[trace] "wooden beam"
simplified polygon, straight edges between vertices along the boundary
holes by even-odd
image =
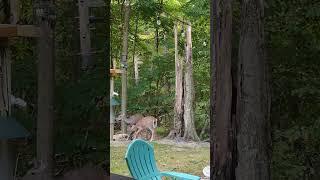
[[[0,24],[0,37],[4,37],[8,38],[13,37],[19,37],[17,36],[24,37],[39,37],[40,31],[39,32],[39,27],[37,27],[33,25],[24,25],[6,24]]]

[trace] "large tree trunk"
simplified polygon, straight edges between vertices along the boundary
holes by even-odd
[[[52,175],[53,167],[53,131],[54,109],[54,74],[54,33],[53,28],[54,20],[48,18],[52,16],[44,16],[41,14],[36,14],[40,29],[40,36],[38,40],[38,56],[39,60],[38,65],[38,106],[37,129],[37,157],[39,172],[39,179],[44,180],[50,180]],[[53,1],[42,0],[38,2],[39,7],[46,9],[44,12],[51,12],[53,7]]]
[[[80,38],[78,27],[79,29],[79,19],[75,18],[73,18],[72,23],[73,21],[73,32],[71,36],[72,36],[72,46],[73,50],[72,63],[72,75],[71,73],[72,81],[75,83],[77,83],[79,79],[80,73],[80,57],[76,55],[79,53],[80,48],[79,43],[80,43],[79,36]],[[70,2],[70,5],[72,9],[72,13],[74,17],[76,17],[78,16],[78,9],[76,5],[78,1],[79,0],[73,0],[71,4]]]
[[[216,35],[215,25],[216,21],[215,19],[216,17],[214,5],[215,1],[211,0],[210,3],[210,77],[211,81],[210,86],[210,148],[210,165],[210,177],[214,177],[214,169],[215,169],[213,165],[214,163],[214,151],[215,147],[214,146],[216,141],[215,132],[216,126],[215,128],[216,120],[216,88],[217,90],[216,81],[216,67],[215,40],[217,40]]]
[[[127,115],[126,111],[127,109],[127,67],[128,47],[128,34],[129,30],[130,10],[130,0],[125,0],[124,5],[124,19],[123,34],[122,53],[121,61],[122,75],[121,82],[122,80],[122,93],[121,110],[122,114],[121,112],[123,118],[121,122],[121,127],[122,133],[127,133],[126,122],[125,124],[125,119]]]
[[[0,43],[4,43],[6,45],[0,47],[0,110],[1,116],[9,116],[10,114],[10,89],[11,91],[10,84],[10,80],[11,82],[10,75],[10,67],[11,69],[10,60],[10,51],[8,46],[8,42],[9,41],[5,40],[1,42]],[[14,164],[15,160],[14,155],[12,151],[12,146],[8,141],[7,139],[1,139],[0,142],[0,177],[4,179],[13,180],[14,174]]]
[[[238,135],[237,137],[239,158],[238,159],[238,166],[236,170],[237,180],[270,180],[270,156],[269,152],[270,148],[269,109],[269,91],[267,71],[267,63],[265,58],[264,41],[264,28],[263,24],[264,12],[264,7],[263,0],[261,1],[247,0],[249,1],[243,1],[241,7],[241,25],[239,49],[238,80],[238,102],[237,107],[238,129]]]
[[[10,79],[10,58],[9,51],[8,42],[9,41],[5,40],[1,42],[7,45],[3,46],[5,47],[0,47],[0,108],[1,116],[8,116],[10,111],[10,101],[9,103],[10,97],[10,81],[9,83]]]
[[[215,56],[213,57],[214,63],[211,67],[215,65],[216,71],[216,80],[214,86],[216,88],[215,101],[215,108],[216,109],[211,109],[211,118],[212,120],[214,110],[216,110],[214,135],[215,139],[213,148],[214,172],[213,178],[219,180],[230,180],[235,179],[235,170],[236,162],[235,151],[236,144],[235,137],[234,120],[231,115],[232,99],[232,88],[231,65],[231,52],[232,20],[232,11],[231,0],[224,1],[218,0],[214,0],[212,6],[214,21],[213,29],[214,45],[211,49]],[[214,106],[210,107],[214,108]]]
[[[197,134],[195,127],[194,110],[195,97],[194,84],[193,75],[192,54],[192,44],[191,29],[191,25],[190,22],[187,26],[186,37],[186,49],[185,78],[185,86],[184,107],[184,134],[183,138],[187,140],[193,140],[198,141],[200,140]]]
[[[89,0],[78,0],[79,13],[79,17],[80,41],[80,47],[81,51],[82,65],[81,65],[83,70],[87,70],[91,65],[91,49],[91,39],[89,25],[89,8],[88,6]]]
[[[178,137],[182,137],[182,132],[183,112],[183,90],[184,92],[183,83],[183,62],[181,58],[179,58],[178,45],[178,27],[176,23],[174,26],[174,34],[175,54],[175,73],[176,77],[175,84],[175,97],[174,116],[174,121],[173,128],[170,132],[168,136],[168,138],[169,138],[173,139]]]
[[[0,39],[0,112],[1,116],[10,116],[11,114],[11,56],[11,52],[9,46],[9,40],[5,38]],[[12,180],[14,179],[15,157],[15,147],[9,143],[7,139],[0,139],[0,177],[4,179]],[[3,15],[0,20],[1,23],[6,23],[10,22],[11,24],[15,24],[18,18],[16,9],[17,1],[13,0],[10,0],[10,6],[8,5],[9,1],[4,1],[0,3],[4,6],[0,10],[0,15]]]

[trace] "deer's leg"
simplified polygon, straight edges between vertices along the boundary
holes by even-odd
[[[151,137],[150,142],[153,141],[154,135],[154,129],[150,129],[151,133]]]
[[[136,139],[137,136],[141,131],[143,129],[139,128],[134,135],[134,139]]]

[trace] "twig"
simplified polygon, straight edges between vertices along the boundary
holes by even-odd
[[[14,176],[14,180],[18,180],[16,178],[17,172],[17,168],[20,154],[19,152],[18,155],[16,159],[15,168]]]

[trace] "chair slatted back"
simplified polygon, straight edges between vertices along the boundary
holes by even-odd
[[[137,139],[132,142],[131,143],[128,147],[125,158],[130,172],[133,178],[141,180],[145,179],[152,180],[161,180],[161,176],[156,164],[153,147],[151,145],[144,141],[139,139]]]

